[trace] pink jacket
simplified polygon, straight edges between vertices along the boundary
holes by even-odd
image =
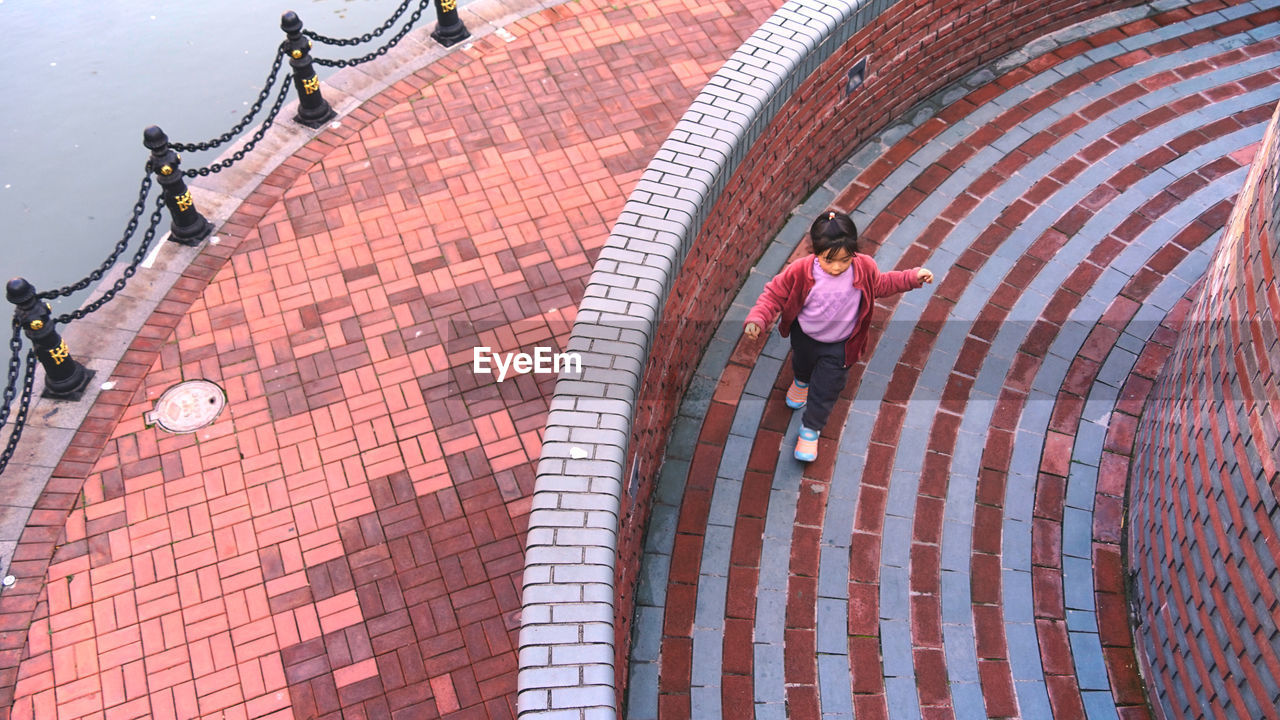
[[[845,365],[850,366],[858,360],[865,347],[870,326],[871,310],[877,298],[921,287],[917,268],[901,271],[880,272],[871,256],[858,253],[846,274],[862,295],[853,333],[845,344]],[[779,332],[783,337],[787,337],[814,283],[812,268],[815,256],[808,254],[791,263],[767,283],[761,295],[743,323],[756,323],[763,331],[780,313]]]

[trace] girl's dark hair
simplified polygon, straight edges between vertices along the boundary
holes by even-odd
[[[837,211],[828,211],[819,216],[811,225],[810,234],[814,254],[821,257],[834,250],[845,249],[852,255],[858,251],[857,243],[858,235],[854,221],[847,214]]]

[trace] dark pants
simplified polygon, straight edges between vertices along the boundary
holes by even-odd
[[[847,380],[848,368],[844,365],[845,355],[844,342],[826,343],[815,340],[802,331],[799,322],[793,322],[789,333],[792,349],[792,362],[795,378],[800,382],[809,384],[807,401],[802,418],[803,427],[819,431],[824,428],[836,400],[844,388]]]

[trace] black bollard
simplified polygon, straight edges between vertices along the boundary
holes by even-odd
[[[318,128],[336,116],[336,113],[322,96],[318,77],[314,69],[312,59],[309,53],[311,42],[302,35],[303,23],[295,12],[291,11],[282,14],[281,27],[287,37],[283,48],[290,58],[290,64],[293,69],[293,77],[299,98],[299,111],[294,119],[298,123],[311,128]]]
[[[94,373],[73,358],[65,342],[57,332],[50,305],[40,302],[33,286],[26,280],[19,277],[7,282],[6,293],[8,300],[16,306],[15,317],[32,343],[38,358],[46,372],[46,377],[44,397],[79,401]]]
[[[152,152],[148,162],[148,169],[155,174],[164,194],[164,200],[172,218],[171,229],[171,240],[184,245],[196,246],[211,234],[213,227],[196,208],[190,192],[179,169],[180,157],[170,146],[167,136],[158,126],[150,126],[144,132],[144,145]]]
[[[445,47],[449,47],[470,37],[470,33],[460,19],[457,8],[457,0],[434,0],[438,23],[436,29],[432,32],[431,37]]]

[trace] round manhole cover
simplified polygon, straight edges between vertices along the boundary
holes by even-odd
[[[157,401],[154,410],[144,416],[144,420],[150,425],[154,424],[171,433],[191,433],[212,423],[220,413],[226,402],[225,392],[215,383],[205,380],[193,380],[180,383],[167,389]]]

